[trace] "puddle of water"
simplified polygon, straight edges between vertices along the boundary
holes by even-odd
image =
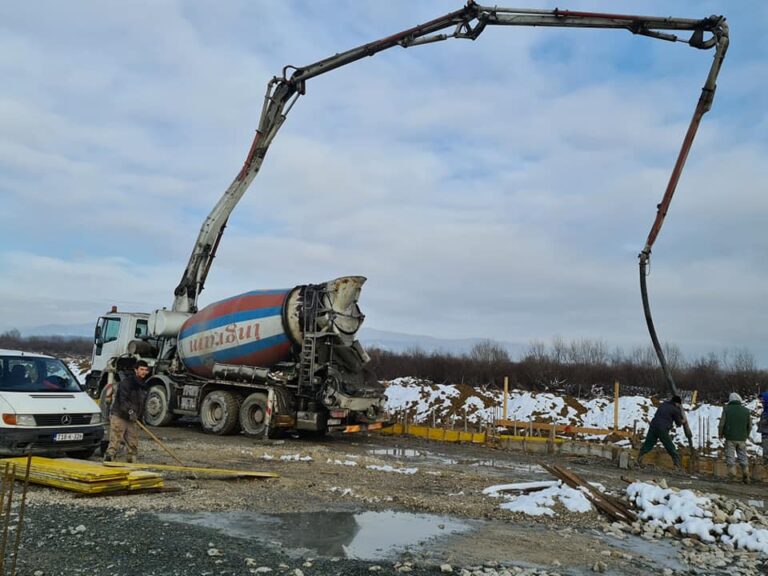
[[[372,449],[368,451],[369,454],[377,456],[391,457],[399,459],[410,459],[431,460],[450,465],[459,463],[458,460],[442,455],[434,453],[428,451],[424,451],[407,448],[392,447],[386,448]]]
[[[663,540],[646,540],[638,536],[628,534],[626,539],[620,539],[608,536],[604,539],[614,547],[621,549],[629,553],[638,558],[642,558],[649,563],[662,568],[668,568],[674,571],[686,571],[688,567],[679,561],[679,549],[675,547],[673,543]]]
[[[413,449],[392,447],[394,448],[386,448],[372,449],[368,451],[371,455],[386,456],[390,456],[398,458],[417,458],[421,459],[427,457],[428,453]]]
[[[524,464],[498,460],[469,460],[469,466],[476,467],[501,468],[507,470],[513,470],[533,474],[540,474],[546,472],[537,464]]]
[[[526,464],[494,459],[460,458],[453,458],[447,455],[436,453],[426,450],[420,450],[409,448],[391,447],[367,450],[369,454],[382,457],[389,457],[406,460],[428,460],[447,465],[462,465],[489,469],[506,473],[513,471],[533,475],[545,474],[544,470],[536,464]]]
[[[469,531],[473,527],[468,523],[449,517],[389,511],[369,512],[360,513],[344,512],[294,513],[270,515],[245,512],[209,513],[159,513],[160,520],[195,525],[219,530],[228,536],[249,539],[255,539],[270,545],[292,550],[299,554],[306,551],[323,556],[367,560],[381,560],[393,558],[411,547],[427,543],[438,538]]]

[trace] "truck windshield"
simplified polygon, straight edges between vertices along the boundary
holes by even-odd
[[[20,356],[0,356],[0,392],[34,392],[38,393],[53,392],[80,392],[81,388],[72,374],[61,361],[53,358],[47,358]]]

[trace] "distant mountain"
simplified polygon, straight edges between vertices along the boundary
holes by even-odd
[[[86,337],[92,337],[94,333],[95,324],[95,323],[66,325],[58,324],[44,325],[19,329],[23,337],[38,336],[49,336]]]
[[[416,335],[384,331],[363,327],[358,334],[358,338],[364,346],[370,348],[374,347],[400,353],[417,348],[429,353],[442,351],[455,355],[462,355],[470,352],[474,345],[486,339],[480,338],[446,339],[423,335]],[[510,342],[494,341],[506,349],[512,359],[518,359],[526,349],[525,345]]]

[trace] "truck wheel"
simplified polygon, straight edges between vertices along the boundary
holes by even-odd
[[[238,420],[240,404],[240,397],[230,392],[221,390],[215,390],[206,395],[202,402],[200,412],[202,427],[205,432],[220,435],[225,435],[234,433],[238,426]]]
[[[242,428],[246,436],[263,437],[265,432],[267,415],[267,406],[268,400],[266,395],[261,393],[251,393],[244,401],[241,406],[239,415]]]
[[[144,418],[145,423],[157,427],[166,426],[172,421],[173,415],[170,409],[165,386],[161,384],[156,384],[150,387],[145,403]]]

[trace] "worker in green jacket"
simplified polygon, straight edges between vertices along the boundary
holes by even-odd
[[[730,394],[728,403],[724,408],[719,424],[719,437],[725,439],[725,450],[729,479],[737,480],[736,461],[740,464],[742,472],[742,481],[746,484],[750,483],[748,460],[746,448],[746,441],[751,431],[751,416],[749,411],[742,403],[742,399],[738,393],[734,392]]]

